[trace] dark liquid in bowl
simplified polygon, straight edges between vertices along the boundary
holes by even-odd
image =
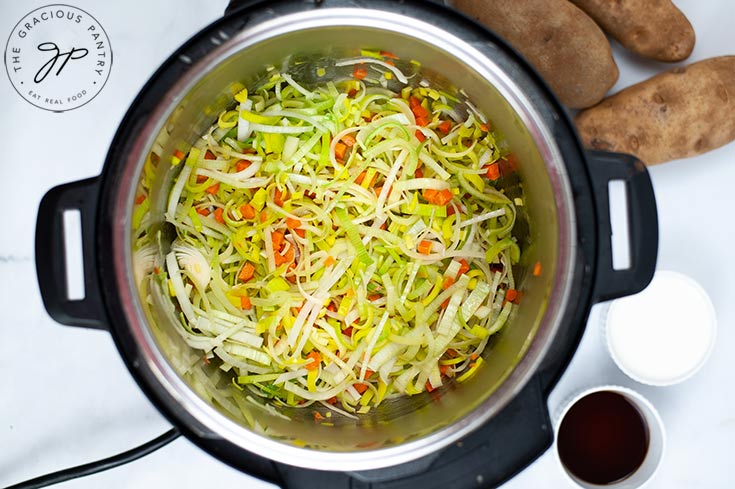
[[[560,459],[567,470],[579,479],[594,484],[603,485],[615,483],[633,474],[642,464],[647,454],[649,443],[648,429],[644,418],[636,406],[620,394],[608,391],[601,391],[585,396],[573,405],[564,417],[560,426],[557,443]]]

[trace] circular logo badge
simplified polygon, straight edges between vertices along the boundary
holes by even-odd
[[[20,20],[11,33],[6,46],[4,60],[9,78],[16,91],[31,104],[42,109],[59,112],[75,109],[91,101],[103,88],[109,76],[112,60],[111,46],[106,33],[97,20],[85,11],[69,5],[53,4],[34,10]]]

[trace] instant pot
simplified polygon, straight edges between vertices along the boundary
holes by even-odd
[[[374,0],[280,1],[240,2],[230,6],[225,17],[211,24],[181,47],[156,72],[132,104],[112,141],[101,176],[53,188],[42,200],[37,221],[36,258],[43,301],[49,314],[60,323],[109,330],[132,375],[160,411],[190,440],[215,457],[254,476],[287,488],[457,488],[494,486],[514,475],[551,446],[552,438],[546,400],[577,346],[592,304],[638,292],[649,283],[655,268],[658,240],[655,198],[646,167],[632,156],[584,150],[565,111],[533,69],[501,39],[455,11],[435,2]],[[155,181],[147,218],[160,225],[158,259],[161,264],[173,237],[167,232],[163,214],[168,193],[178,168],[169,163],[176,149],[185,152],[231,102],[234,84],[253,85],[269,66],[299,66],[293,77],[308,86],[311,70],[360,53],[361,49],[386,50],[421,64],[419,76],[436,86],[461,88],[504,135],[518,159],[519,182],[524,194],[521,261],[514,272],[524,299],[510,321],[485,350],[485,364],[467,383],[451,383],[433,392],[390,400],[357,420],[333,418],[334,427],[317,424],[308,412],[280,412],[252,403],[245,408],[233,401],[237,395],[225,373],[212,365],[192,364],[193,353],[174,330],[175,321],[163,295],[135,283],[132,226],[136,190],[144,171]],[[619,270],[612,268],[608,182],[625,181],[629,226],[631,267]],[[85,297],[76,301],[67,298],[63,213],[77,209],[82,221]],[[542,274],[531,273],[536,263],[543,264]]]

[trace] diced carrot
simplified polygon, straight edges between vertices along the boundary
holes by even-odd
[[[431,253],[433,245],[431,241],[427,240],[423,240],[419,243],[418,247],[418,251],[419,253],[427,255]]]
[[[416,120],[416,124],[422,127],[424,127],[428,125],[430,121],[429,120],[428,118],[424,117],[417,117]]]
[[[323,415],[321,415],[318,411],[314,411],[314,420],[318,422],[319,421],[321,421],[325,419]]]
[[[351,88],[348,92],[348,97],[353,98],[357,94],[357,90],[355,88]]]
[[[369,369],[366,369],[365,379],[369,379],[375,372]]]
[[[237,161],[236,166],[236,172],[240,172],[248,168],[251,164],[251,162],[247,160],[241,159]]]
[[[505,296],[505,300],[506,302],[510,302],[514,304],[518,304],[520,301],[523,294],[519,291],[515,289],[508,289]]]
[[[375,301],[380,299],[383,297],[379,294],[372,294],[367,296],[368,300],[373,301]]]
[[[280,189],[276,188],[274,192],[274,203],[279,206],[282,207],[284,203],[289,197],[288,191],[286,190],[281,191]]]
[[[458,355],[455,349],[449,349],[446,351],[446,355],[450,358],[456,358]]]
[[[333,303],[335,302],[330,302],[328,306],[327,305],[327,310],[331,312],[337,312],[337,306]]]
[[[347,146],[347,145],[340,142],[337,142],[335,146],[335,155],[336,159],[341,160],[343,160],[346,152]]]
[[[217,193],[219,190],[219,183],[215,183],[215,184],[209,187],[205,190],[206,192],[213,195]]]
[[[353,327],[349,326],[351,327],[346,328],[343,330],[343,334],[349,337],[351,337],[353,332]]]
[[[304,229],[300,229],[294,229],[291,231],[301,238],[305,238],[306,234],[306,230]]]
[[[432,203],[436,197],[438,193],[438,191],[434,189],[424,189],[422,193],[422,197],[428,202]]]
[[[364,79],[367,75],[368,74],[367,70],[364,66],[360,65],[359,65],[354,68],[353,73],[353,77],[356,79],[360,80]]]
[[[218,223],[223,224],[225,223],[223,216],[223,210],[222,208],[219,208],[215,209],[214,214],[215,219]]]
[[[325,265],[323,266],[328,267],[335,264],[336,262],[336,260],[330,255],[325,259],[324,264]]]
[[[288,228],[299,228],[301,225],[301,221],[298,219],[287,217],[286,220],[286,224]]]
[[[423,142],[427,139],[423,132],[421,130],[417,129],[415,132],[415,137],[420,141],[418,142]]]
[[[246,203],[246,204],[241,205],[239,209],[242,216],[246,219],[254,219],[256,216],[256,212],[255,208],[251,205]]]
[[[418,120],[418,118],[428,118],[430,114],[428,110],[421,105],[420,104],[412,107],[412,111]]]
[[[474,361],[474,360],[478,360],[476,359],[480,356],[476,353],[474,353],[470,355],[470,359]]]
[[[250,298],[246,296],[241,296],[240,299],[241,309],[246,310],[251,310],[252,308],[252,304]]]
[[[542,267],[540,262],[536,262],[534,266],[532,274],[534,275],[532,276],[540,276],[542,272]]]
[[[285,260],[285,262],[290,263],[288,270],[289,271],[293,270],[295,267],[294,261],[295,259],[295,248],[294,246],[290,246],[283,256],[284,256]]]
[[[253,278],[255,271],[255,267],[250,262],[246,262],[243,266],[239,274],[238,275],[238,279],[244,282],[246,282]]]
[[[286,252],[282,254],[277,252],[274,257],[276,265],[279,266],[283,264],[292,262],[295,258],[295,253],[294,248],[292,245]]]
[[[439,368],[440,374],[446,376],[451,368],[453,368],[449,365],[440,365]]]
[[[318,368],[321,362],[321,356],[318,351],[314,350],[307,355],[307,359],[310,359],[310,361],[303,366],[308,370],[314,370]]]
[[[465,259],[460,259],[459,262],[460,263],[460,267],[458,271],[458,276],[463,274],[470,270],[470,267],[468,263]]]
[[[135,198],[135,204],[138,205],[142,203],[146,198],[147,197],[143,194],[140,195]]]
[[[216,159],[216,156],[209,150],[207,150],[205,154],[204,159],[208,160],[212,160]]]
[[[455,206],[451,205],[448,205],[446,209],[447,214],[447,218],[448,217],[455,214],[456,212]]]
[[[411,108],[412,109],[417,106],[419,106],[421,105],[421,101],[417,98],[413,96],[410,96],[409,99],[409,104]]]
[[[446,309],[448,307],[450,299],[448,298],[441,303],[441,307],[442,309]]]
[[[446,120],[437,125],[437,129],[445,135],[449,133],[451,129],[451,122],[447,120]]]
[[[414,174],[415,179],[416,178],[423,178],[424,174],[423,175],[423,171],[421,168],[417,168]]]
[[[362,183],[366,175],[366,173],[367,172],[363,171],[356,177],[355,181],[358,185]]]
[[[437,205],[444,206],[451,202],[453,198],[453,193],[448,188],[443,190],[439,191],[435,198],[433,203]]]
[[[284,243],[284,233],[283,233],[279,231],[274,231],[271,235],[272,245],[273,243],[273,249],[277,251],[280,251]]]
[[[199,184],[206,182],[208,179],[209,178],[203,175],[197,175],[196,178],[196,183]]]
[[[499,166],[497,162],[494,162],[484,167],[487,171],[486,170],[486,175],[489,179],[494,181],[500,178],[500,171]]]
[[[174,151],[173,156],[181,160],[184,158],[185,154],[181,151],[177,149],[177,150]]]
[[[443,282],[442,284],[442,288],[445,290],[452,286],[453,285],[455,281],[454,279],[450,277],[446,277]]]
[[[350,133],[343,136],[341,140],[347,147],[353,147],[356,142],[356,139],[354,135]]]
[[[260,222],[263,223],[267,221],[268,217],[267,211],[263,210],[260,213]]]
[[[480,129],[485,132],[488,132],[490,127],[489,128],[489,123],[487,124],[482,124],[480,125]]]
[[[379,54],[385,58],[387,58],[397,60],[400,58],[394,54],[390,52],[381,50]]]
[[[425,385],[426,391],[430,393],[435,389],[428,380]]]
[[[204,207],[201,207],[196,209],[196,212],[201,215],[206,217],[207,216],[211,213],[210,212],[208,208]]]
[[[352,385],[359,394],[363,394],[368,388],[368,384],[364,383],[360,383]]]
[[[336,404],[337,403],[337,399],[336,396],[334,396],[326,400],[326,402],[332,405]]]
[[[453,194],[450,190],[446,189],[439,191],[432,189],[425,189],[422,193],[423,198],[428,202],[432,204],[439,205],[447,205],[453,199]]]
[[[389,60],[385,60],[384,62],[388,65],[391,66],[395,66],[395,63],[393,61]]]

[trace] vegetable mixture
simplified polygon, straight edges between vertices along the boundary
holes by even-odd
[[[190,346],[203,352],[202,361],[232,372],[234,385],[279,406],[304,407],[317,403],[346,416],[367,412],[388,397],[433,391],[452,379],[461,383],[476,373],[489,338],[503,327],[522,295],[515,289],[512,267],[521,254],[512,232],[520,199],[510,200],[499,187],[516,163],[485,116],[472,106],[423,82],[412,84],[394,64],[390,53],[337,61],[352,71],[352,77],[308,88],[275,69],[259,87],[234,94],[234,109],[221,113],[216,124],[185,154],[177,150],[170,163],[181,168],[168,197],[165,219],[176,227],[177,236],[161,268],[150,271],[174,299],[180,320],[180,333]],[[145,188],[137,199],[136,226],[149,207]],[[153,238],[145,233],[138,237],[139,254],[151,253]],[[388,90],[386,80],[403,88]]]

